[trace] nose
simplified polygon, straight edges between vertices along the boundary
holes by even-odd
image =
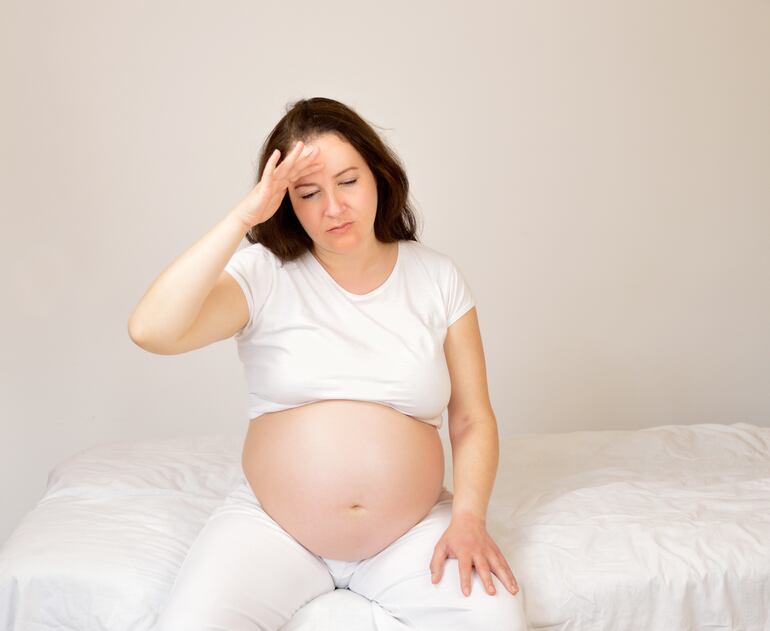
[[[327,195],[328,203],[325,211],[328,216],[333,217],[337,217],[344,211],[343,206],[343,194],[341,190],[336,190]]]

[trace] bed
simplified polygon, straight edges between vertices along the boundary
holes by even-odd
[[[500,439],[500,467],[486,520],[491,535],[504,552],[518,580],[529,629],[600,631],[770,630],[770,429],[738,422],[733,424],[666,425],[631,431],[585,431],[550,434],[522,434]],[[0,628],[9,631],[120,631],[152,629],[188,549],[212,510],[222,501],[238,477],[243,436],[209,435],[175,439],[103,444],[82,451],[59,463],[49,472],[46,491],[0,548]],[[283,627],[283,631],[372,630],[369,601],[351,591],[337,589],[308,603]],[[451,449],[445,440],[447,486],[451,489]]]

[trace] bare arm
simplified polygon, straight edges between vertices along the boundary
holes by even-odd
[[[193,325],[206,299],[249,228],[241,217],[233,209],[208,232],[170,264],[149,287],[129,318],[129,334],[136,343],[178,341]]]
[[[297,141],[293,149],[279,165],[280,151],[276,149],[267,162],[259,182],[225,217],[162,272],[145,293],[129,319],[128,328],[131,339],[140,346],[153,352],[168,353],[184,352],[231,334],[243,325],[248,315],[248,306],[239,285],[223,271],[244,235],[251,227],[267,220],[277,211],[290,183],[321,168],[323,163],[316,160],[314,147],[304,147],[303,141]]]

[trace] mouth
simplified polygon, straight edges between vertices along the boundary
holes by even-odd
[[[334,227],[328,230],[329,231],[336,230],[344,227],[352,223],[352,220],[351,222],[347,222]]]

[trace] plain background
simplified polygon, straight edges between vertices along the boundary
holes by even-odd
[[[151,355],[134,345],[127,334],[127,318],[152,281],[235,205],[253,187],[259,147],[290,102],[323,95],[349,104],[377,129],[401,158],[409,176],[423,243],[451,255],[474,289],[485,348],[490,394],[501,434],[642,428],[666,424],[745,422],[770,427],[770,2],[766,0],[604,0],[317,2],[16,2],[0,5],[3,243],[0,266],[3,279],[0,474],[0,542],[43,494],[49,469],[78,451],[99,443],[246,430],[245,381],[232,339],[179,357]]]

